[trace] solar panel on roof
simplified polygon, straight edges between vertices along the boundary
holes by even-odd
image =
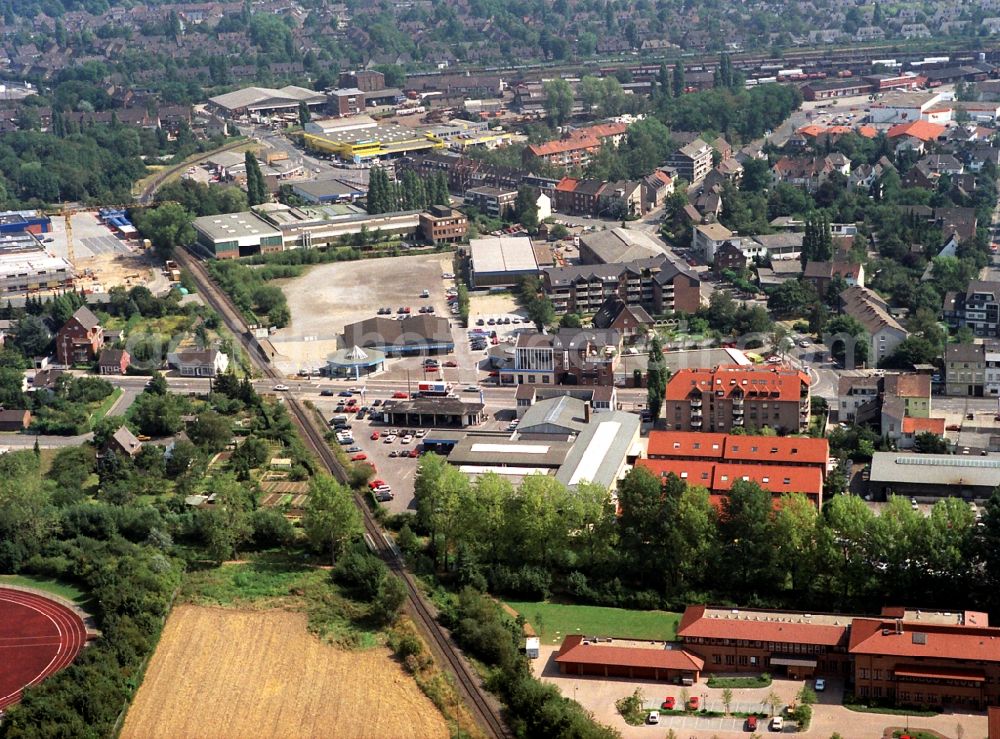
[[[975,468],[1000,468],[1000,459],[966,458],[958,457],[944,461],[939,458],[927,458],[906,456],[895,458],[895,464],[906,465],[940,466],[944,465],[949,466]]]

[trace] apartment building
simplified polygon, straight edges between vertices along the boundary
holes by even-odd
[[[720,223],[699,224],[694,227],[692,235],[692,250],[703,255],[708,264],[713,264],[716,259],[716,254],[723,244],[734,238],[735,234]]]
[[[943,312],[945,320],[954,328],[965,327],[972,329],[976,336],[991,337],[1000,337],[1000,282],[972,280],[964,293],[949,292],[945,295]]]
[[[843,309],[843,313],[856,319],[864,326],[869,338],[868,366],[876,366],[893,353],[898,345],[909,335],[897,319],[889,313],[888,304],[872,290],[858,285],[845,289],[840,296]],[[847,357],[851,360],[850,350]]]
[[[494,218],[504,219],[514,211],[517,194],[517,188],[505,188],[486,186],[469,188],[465,193],[465,202],[474,206],[482,213]]]
[[[365,93],[357,88],[343,88],[328,92],[329,106],[332,114],[339,117],[362,114],[366,108]]]
[[[501,385],[613,385],[615,370],[621,355],[622,337],[617,331],[589,329],[561,329],[553,334],[521,333],[515,346],[513,368],[500,370],[499,379]]]
[[[698,184],[704,179],[712,168],[712,147],[700,138],[696,138],[692,142],[677,149],[667,158],[667,166],[676,170],[678,176],[686,180],[691,184]]]
[[[727,432],[735,428],[756,429],[771,428],[781,433],[800,433],[808,429],[810,414],[810,379],[805,373],[783,366],[773,366],[765,368],[721,365],[711,369],[680,369],[668,379],[661,417],[669,430]]]
[[[639,305],[655,315],[678,311],[693,313],[700,307],[700,280],[696,273],[664,256],[660,256],[626,262],[549,268],[542,271],[542,284],[558,313],[595,314],[608,298],[617,298],[630,305]]]
[[[814,506],[820,508],[829,450],[828,440],[802,437],[773,437],[677,431],[654,431],[650,433],[646,457],[636,463],[661,479],[673,474],[687,483],[703,486],[709,491],[713,504],[720,507],[734,484],[741,480],[754,482],[777,498],[783,495],[797,493],[805,495]]]
[[[948,344],[945,349],[945,391],[948,396],[983,397],[986,393],[986,347],[981,344]]]

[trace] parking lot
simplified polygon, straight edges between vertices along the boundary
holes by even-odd
[[[442,279],[442,274],[453,272],[451,253],[437,253],[316,265],[308,269],[301,277],[277,282],[287,296],[291,317],[290,324],[273,335],[270,339],[282,357],[276,362],[282,371],[293,374],[304,368],[315,370],[324,365],[326,357],[337,349],[337,335],[342,332],[345,325],[375,316],[379,308],[389,307],[395,317],[400,306],[410,306],[412,315],[419,315],[419,307],[433,305],[436,315],[450,317],[444,290],[454,286],[454,281]],[[429,298],[420,298],[423,289],[428,291]]]

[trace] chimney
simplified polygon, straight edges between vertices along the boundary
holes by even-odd
[[[897,636],[903,634],[903,626],[902,619],[898,618],[895,621],[895,628]]]
[[[586,400],[584,407],[584,419],[585,423],[589,424],[591,420],[591,402]]]

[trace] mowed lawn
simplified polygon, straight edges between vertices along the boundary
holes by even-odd
[[[676,629],[681,617],[680,613],[661,611],[642,611],[605,607],[559,604],[544,602],[507,601],[508,605],[524,616],[546,644],[557,644],[568,634],[658,640],[673,640],[676,636]]]
[[[11,585],[27,587],[54,594],[72,602],[77,606],[86,607],[91,597],[89,593],[72,584],[50,578],[18,575],[0,575],[0,586]]]

